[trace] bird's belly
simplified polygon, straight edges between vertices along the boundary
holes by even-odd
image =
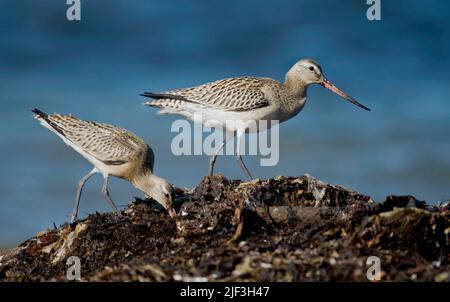
[[[125,163],[120,165],[107,164],[103,162],[92,156],[79,147],[71,143],[69,145],[74,149],[96,168],[104,177],[109,176],[113,176],[125,179],[128,179],[128,175],[130,174],[130,168],[129,163]]]
[[[94,166],[105,176],[112,176],[129,181],[134,178],[134,177],[136,173],[135,167],[132,163],[128,162],[121,164],[113,165],[115,164],[106,164],[102,162],[98,161]]]
[[[278,115],[277,110],[270,107],[266,107],[248,111],[233,111],[209,110],[204,112],[196,118],[190,118],[195,122],[200,123],[207,127],[219,129],[222,129],[228,132],[232,132],[244,129],[245,128],[247,132],[256,132],[261,130],[261,128],[268,129],[272,126],[274,120],[278,120]]]

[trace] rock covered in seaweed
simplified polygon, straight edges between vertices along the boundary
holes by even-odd
[[[192,190],[177,189],[179,218],[175,224],[165,212],[155,209],[149,201],[136,200],[123,211],[123,218],[119,219],[112,214],[96,214],[74,224],[65,224],[57,229],[43,231],[14,249],[0,253],[0,281],[43,281],[51,280],[66,281],[67,257],[76,256],[81,260],[81,280],[96,281],[112,280],[161,281],[179,280],[240,281],[366,281],[366,261],[369,256],[377,256],[381,259],[382,280],[398,280],[449,281],[450,206],[429,206],[411,196],[389,196],[383,203],[375,203],[368,196],[322,182],[308,175],[297,177],[285,177],[247,182],[226,179],[219,175],[205,178]],[[241,226],[241,231],[237,241],[229,241]]]

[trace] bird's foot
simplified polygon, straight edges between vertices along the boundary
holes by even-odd
[[[77,222],[78,220],[77,216],[76,215],[72,215],[71,217],[70,224],[73,224]]]

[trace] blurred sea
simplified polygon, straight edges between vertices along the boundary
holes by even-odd
[[[139,93],[185,87],[231,76],[256,75],[283,80],[285,72],[300,58],[311,57],[319,62],[328,78],[359,101],[373,109],[371,113],[363,111],[318,86],[309,88],[307,107],[295,118],[280,125],[280,163],[274,167],[259,167],[259,157],[246,157],[246,162],[258,178],[308,173],[323,180],[365,193],[380,201],[388,194],[410,194],[433,203],[450,199],[450,63],[450,1],[382,1],[382,20],[370,22],[366,19],[367,1],[310,0],[244,1],[82,1],[81,22],[68,22],[65,17],[67,7],[64,1],[0,1],[0,84],[1,98],[0,141],[0,248],[11,247],[44,228],[67,221],[72,208],[78,180],[91,169],[90,165],[55,136],[32,119],[30,109],[36,107],[47,112],[72,113],[84,119],[110,123],[132,130],[151,144],[156,154],[156,173],[179,186],[192,187],[207,173],[207,157],[189,156],[175,157],[170,153],[171,123],[177,116],[157,116],[155,109],[143,107]],[[101,194],[101,177],[97,176],[87,184],[81,204],[81,216],[97,211],[110,211]],[[109,188],[114,199],[120,206],[141,195],[126,182],[112,178]],[[215,168],[229,178],[244,178],[233,157],[220,157]]]

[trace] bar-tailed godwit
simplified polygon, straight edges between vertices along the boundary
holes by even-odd
[[[247,77],[230,78],[208,83],[194,87],[173,90],[160,93],[145,92],[142,96],[155,99],[143,104],[161,108],[159,114],[178,114],[209,127],[216,127],[232,133],[237,136],[236,153],[236,158],[240,166],[248,176],[253,178],[241,158],[240,143],[242,136],[247,132],[252,132],[249,128],[256,121],[267,120],[276,120],[283,122],[297,115],[302,109],[306,101],[307,87],[311,84],[319,84],[359,107],[369,111],[370,109],[361,104],[338,88],[326,79],[319,64],[311,59],[301,59],[286,74],[284,84],[269,78]],[[209,175],[212,175],[215,162],[217,155],[226,143],[226,139],[211,157],[209,167]],[[201,120],[196,120],[196,113],[201,113]],[[240,121],[239,123],[226,123],[231,120]],[[259,131],[257,127],[253,131]]]
[[[72,115],[65,115],[55,114],[49,115],[37,109],[33,109],[34,117],[44,126],[59,136],[67,144],[89,161],[95,167],[80,180],[76,196],[75,206],[70,220],[74,222],[77,218],[81,194],[85,183],[90,177],[97,173],[101,173],[104,179],[102,192],[116,213],[120,214],[111,197],[108,190],[108,176],[115,176],[129,181],[138,189],[161,204],[169,213],[173,219],[176,214],[173,208],[173,188],[166,180],[153,174],[154,156],[152,149],[141,139],[129,131],[111,125],[81,120]]]

